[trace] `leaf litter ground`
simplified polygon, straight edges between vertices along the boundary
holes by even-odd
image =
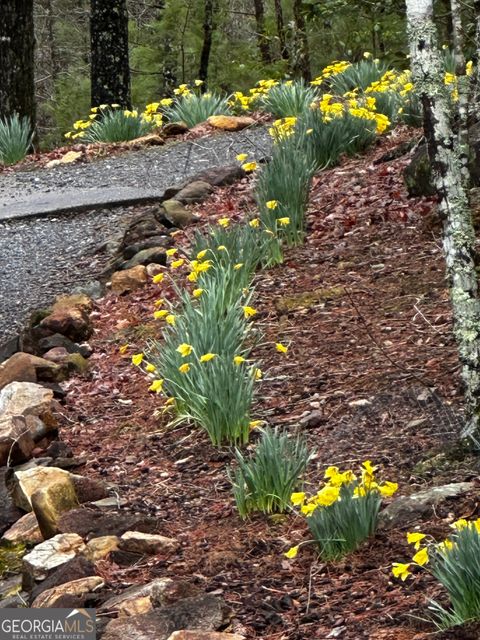
[[[411,137],[411,130],[393,133],[366,156],[348,161],[314,178],[308,220],[308,234],[304,247],[288,251],[283,265],[259,273],[256,279],[257,324],[266,337],[255,353],[266,376],[259,385],[253,417],[303,433],[317,453],[307,477],[314,491],[327,465],[357,468],[366,458],[381,466],[382,477],[400,483],[400,494],[408,494],[428,486],[477,477],[476,463],[456,457],[454,437],[461,423],[461,391],[441,249],[441,237],[433,199],[408,199],[400,174],[409,158],[381,161],[384,154]],[[103,560],[100,568],[114,591],[161,576],[189,579],[203,589],[220,593],[235,611],[231,628],[251,639],[286,640],[337,638],[348,640],[425,640],[435,628],[424,621],[427,597],[443,598],[441,590],[426,573],[405,584],[391,578],[391,562],[407,560],[411,555],[404,539],[407,527],[377,534],[352,555],[334,565],[320,562],[311,546],[303,547],[293,562],[282,555],[292,545],[308,538],[305,522],[295,516],[269,518],[259,514],[244,522],[236,514],[225,470],[232,459],[231,449],[214,450],[203,432],[188,425],[167,429],[159,398],[148,392],[147,378],[130,364],[130,355],[143,349],[147,338],[158,336],[159,324],[152,319],[153,302],[170,291],[154,285],[120,298],[110,294],[96,304],[91,375],[69,381],[62,436],[77,454],[87,458],[83,473],[114,483],[126,509],[157,517],[159,533],[178,538],[183,545],[177,556],[147,558],[130,567]],[[206,225],[226,215],[237,221],[253,203],[249,179],[216,191],[209,201],[195,208]],[[463,515],[480,516],[474,494],[442,504],[420,528],[441,537],[449,534],[449,523]],[[177,233],[178,246],[188,247],[190,231]],[[287,356],[275,352],[276,341],[291,344]],[[466,629],[440,637],[468,639]],[[122,356],[118,347],[127,342],[130,349]]]

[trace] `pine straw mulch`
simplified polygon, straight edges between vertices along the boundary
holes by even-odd
[[[266,338],[255,352],[266,375],[258,387],[254,416],[295,431],[301,429],[317,452],[307,479],[316,487],[327,464],[356,468],[366,458],[381,466],[383,477],[399,483],[402,495],[439,483],[476,477],[475,462],[456,458],[452,440],[461,420],[459,377],[441,249],[440,231],[433,221],[433,200],[407,198],[400,173],[408,158],[374,164],[375,160],[413,134],[405,130],[392,134],[362,159],[350,159],[314,179],[305,246],[287,252],[285,264],[257,275],[256,288],[257,323]],[[114,483],[127,509],[156,516],[160,533],[180,539],[183,548],[175,557],[151,557],[130,568],[103,561],[101,569],[115,590],[160,576],[182,577],[223,596],[234,610],[233,629],[252,639],[287,640],[338,638],[349,640],[425,640],[435,628],[423,620],[427,597],[443,597],[433,580],[424,573],[404,584],[391,578],[391,562],[410,558],[404,529],[379,533],[358,551],[335,565],[320,562],[311,546],[303,547],[294,562],[282,556],[291,545],[309,537],[303,519],[294,516],[269,518],[259,514],[244,522],[235,511],[225,469],[232,459],[231,449],[214,450],[203,431],[185,425],[169,430],[159,399],[148,392],[146,377],[129,363],[131,354],[142,350],[147,339],[158,334],[158,322],[151,319],[154,299],[172,293],[158,284],[123,297],[108,295],[96,305],[91,376],[69,381],[62,438],[88,462],[79,472]],[[196,209],[207,223],[227,214],[235,220],[252,204],[249,180],[216,191],[210,200]],[[445,536],[454,517],[479,515],[475,496],[467,495],[462,501],[444,503],[421,529]],[[272,342],[291,343],[287,356],[276,353]],[[186,246],[191,231],[177,234],[178,246]],[[432,466],[418,464],[445,450]],[[129,343],[126,355],[119,354],[120,344]],[[458,635],[443,636],[469,638],[465,629]]]

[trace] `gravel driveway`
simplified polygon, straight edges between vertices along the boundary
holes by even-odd
[[[31,310],[49,305],[54,297],[90,280],[101,270],[105,257],[97,253],[98,248],[128,222],[133,212],[132,208],[118,207],[66,215],[53,215],[39,218],[0,220],[0,345],[16,335]],[[57,196],[74,200],[87,190],[95,190],[101,198],[103,187],[129,187],[162,193],[164,189],[204,169],[225,164],[232,161],[239,152],[246,152],[257,158],[267,155],[272,147],[266,129],[260,128],[232,134],[220,134],[194,141],[136,151],[103,159],[87,164],[68,165],[33,171],[20,171],[0,176],[0,211],[5,215],[8,205],[38,198],[39,203]]]

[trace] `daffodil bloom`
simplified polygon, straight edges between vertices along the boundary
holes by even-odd
[[[255,218],[249,221],[249,223],[250,227],[254,228],[258,228],[260,226],[260,222],[259,218]]]
[[[251,161],[253,162],[249,162],[242,165],[243,170],[248,173],[248,172],[252,172],[256,170],[258,165],[257,164],[255,161]]]
[[[157,284],[162,282],[164,279],[164,275],[163,273],[159,273],[152,277],[152,279],[153,283]]]
[[[454,543],[448,538],[442,542],[437,545],[438,550],[443,553],[447,553],[454,547]]]
[[[149,373],[152,373],[156,371],[156,367],[153,364],[149,363],[148,363],[145,368],[145,371]]]
[[[300,510],[302,514],[308,517],[312,515],[313,512],[317,509],[318,505],[312,502],[310,502],[310,503],[302,505]]]
[[[198,278],[198,274],[194,271],[193,271],[187,275],[187,280],[190,282],[197,282]]]
[[[263,374],[260,368],[255,368],[254,372],[254,376],[255,380],[258,380],[262,379]]]
[[[362,463],[362,466],[366,473],[372,476],[373,476],[378,467],[374,467],[371,462],[370,460],[367,460]]]
[[[198,298],[204,293],[204,289],[202,288],[197,288],[193,290],[192,295],[196,298]]]
[[[303,492],[294,492],[296,493],[292,493],[290,499],[293,505],[296,506],[300,506],[304,503],[306,498],[306,494]]]
[[[154,302],[154,307],[159,307],[163,305],[164,301],[164,299],[162,298],[158,299]]]
[[[166,250],[166,254],[168,257],[172,257],[173,256],[177,253],[178,249],[176,248],[171,248]]]
[[[192,353],[193,349],[191,345],[186,343],[182,343],[177,347],[176,351],[180,353],[182,357],[186,357]]]
[[[203,258],[207,255],[208,251],[208,249],[207,249],[200,251],[197,255],[197,259],[199,260],[203,260]]]
[[[138,366],[141,364],[144,358],[144,354],[142,353],[138,353],[140,354],[134,354],[132,357],[132,361],[133,365]]]
[[[288,226],[290,223],[290,218],[288,217],[280,217],[282,218],[278,218],[277,221],[280,226]]]
[[[186,261],[182,258],[172,262],[171,264],[171,268],[174,269],[181,267],[184,263]]]
[[[286,558],[291,559],[295,558],[297,556],[299,548],[299,545],[292,547],[285,553],[284,554]]]
[[[409,570],[410,566],[410,563],[398,563],[396,562],[392,564],[392,573],[394,577],[399,578],[404,582],[411,573]]]
[[[276,200],[271,200],[266,202],[266,207],[271,210],[273,210],[277,208],[278,206],[278,201]]]
[[[164,380],[162,379],[157,379],[152,382],[152,383],[149,388],[149,390],[154,392],[159,393],[162,391]]]
[[[427,547],[422,548],[413,556],[412,561],[421,566],[427,564],[429,560],[428,551]]]
[[[173,326],[175,325],[175,315],[171,314],[168,314],[165,319],[167,323]]]
[[[235,264],[233,268],[235,269],[233,270],[238,270],[242,268],[244,265],[244,263],[238,263],[236,264]]]
[[[227,251],[227,250],[226,246],[222,245],[219,245],[217,248],[218,251]]]
[[[419,532],[408,532],[407,535],[407,542],[410,544],[414,544],[414,548],[417,550],[421,549],[420,548],[420,543],[426,536],[427,535]]]
[[[340,493],[340,487],[336,487],[327,485],[317,493],[315,500],[316,504],[324,507],[329,506],[338,500]]]
[[[466,519],[462,518],[454,522],[451,526],[450,524],[451,528],[455,529],[459,531],[468,527],[469,525],[468,521]]]
[[[200,357],[200,362],[207,362],[217,357],[217,354],[211,353],[207,353],[201,356]]]
[[[244,316],[246,318],[248,318],[253,316],[258,313],[257,312],[255,309],[249,306],[243,306]]]
[[[245,362],[245,358],[239,355],[235,355],[233,359],[234,364],[239,365]]]
[[[177,369],[181,372],[180,373],[184,374],[188,373],[191,367],[192,366],[188,363],[184,363]]]
[[[194,84],[198,87],[204,84],[204,81],[199,79],[196,79],[194,82]]]
[[[236,160],[240,162],[244,162],[248,157],[248,154],[246,153],[241,153],[236,156]]]
[[[287,347],[281,343],[276,343],[275,346],[277,351],[281,353],[286,354],[288,351],[288,347]]]
[[[127,344],[125,344],[119,347],[119,351],[122,355],[125,354],[129,347],[129,345]]]
[[[218,224],[223,227],[225,228],[229,226],[230,222],[230,219],[227,217],[223,217],[218,220]]]
[[[384,485],[379,485],[378,490],[382,496],[387,497],[391,497],[398,489],[398,483],[391,482],[389,481],[385,481]]]
[[[250,430],[254,429],[260,426],[263,422],[262,420],[254,420],[249,422],[249,426]]]
[[[156,319],[162,319],[169,315],[169,311],[167,310],[158,310],[153,313],[153,317]]]

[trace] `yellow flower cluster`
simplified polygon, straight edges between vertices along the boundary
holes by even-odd
[[[375,471],[378,469],[372,465],[370,460],[363,462],[360,479],[355,475],[352,470],[348,470],[341,472],[338,467],[332,466],[328,467],[325,472],[324,477],[326,481],[323,487],[315,494],[309,497],[303,492],[293,493],[291,497],[291,501],[294,506],[299,506],[302,514],[308,517],[312,515],[318,507],[329,507],[334,503],[341,500],[341,490],[344,485],[353,489],[353,496],[360,497],[366,496],[370,492],[376,492],[382,496],[389,497],[393,495],[398,489],[398,484],[393,482],[386,481],[381,485],[376,482],[375,477]]]
[[[230,101],[229,100],[229,105],[235,108],[239,108],[243,110],[251,110],[259,100],[269,92],[271,88],[279,84],[279,82],[270,78],[269,80],[260,80],[255,87],[249,90],[248,95],[240,91],[234,92]],[[284,84],[291,84],[291,81],[288,81]]]
[[[334,61],[329,65],[324,68],[319,76],[314,79],[311,84],[315,86],[319,86],[327,79],[331,77],[342,73],[351,66],[351,63],[347,61]]]
[[[269,133],[274,140],[278,141],[286,138],[293,134],[296,124],[297,118],[292,116],[276,120],[273,124],[271,128],[269,128]]]

